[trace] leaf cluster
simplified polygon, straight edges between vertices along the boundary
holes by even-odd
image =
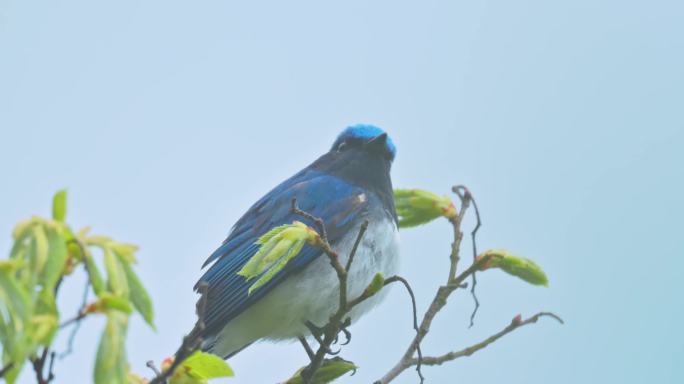
[[[96,299],[82,308],[75,318],[62,325],[68,325],[78,322],[91,315],[102,315],[108,319],[100,340],[94,370],[94,383],[126,383],[127,365],[125,343],[129,317],[134,311],[140,313],[148,324],[154,328],[152,302],[142,282],[134,270],[136,246],[118,242],[108,237],[89,235],[89,227],[76,232],[65,222],[67,212],[66,191],[60,191],[54,196],[52,218],[35,216],[16,225],[12,235],[14,241],[8,259],[0,260],[0,338],[3,365],[11,364],[12,368],[5,373],[4,379],[9,383],[15,382],[24,364],[41,358],[40,349],[46,351],[50,349],[55,336],[60,329],[61,316],[58,309],[57,298],[61,282],[82,266],[88,275],[89,288],[94,292]],[[104,272],[99,265],[104,265]]]

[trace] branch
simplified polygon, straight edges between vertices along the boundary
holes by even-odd
[[[10,362],[0,369],[0,378],[1,378],[10,370],[14,367],[14,363],[12,362]]]
[[[414,359],[413,357],[419,348],[421,342],[428,333],[432,322],[435,317],[446,304],[448,298],[451,293],[462,285],[465,280],[479,269],[492,258],[486,255],[479,258],[470,266],[447,285],[440,286],[437,291],[434,298],[424,316],[422,320],[416,335],[400,360],[383,378],[375,382],[375,384],[384,384],[390,382],[406,369],[414,364],[410,364]]]
[[[413,325],[416,335],[420,334],[417,317],[417,308],[415,296],[411,287],[407,280],[402,277],[398,276],[393,276],[385,280],[384,285],[387,285],[397,281],[402,283],[408,292],[410,296],[412,303]],[[422,351],[420,345],[420,341],[417,342],[416,348],[416,352],[418,356],[417,363],[415,364],[417,373],[419,376],[421,384],[424,380],[421,369],[423,356]]]
[[[412,360],[414,355],[418,350],[421,342],[429,331],[433,319],[446,304],[448,298],[453,291],[459,288],[466,278],[474,273],[482,265],[490,259],[486,257],[475,260],[471,266],[458,276],[456,276],[460,255],[460,247],[463,236],[461,226],[463,219],[471,201],[470,193],[462,195],[461,202],[461,207],[458,214],[449,220],[453,228],[454,239],[452,243],[450,257],[450,267],[446,284],[439,287],[432,301],[421,322],[416,335],[400,360],[383,378],[375,383],[388,383],[410,366],[408,362]],[[454,187],[456,191],[459,188]]]
[[[30,360],[32,364],[36,376],[37,384],[48,384],[55,378],[53,370],[54,366],[55,352],[49,352],[49,347],[45,347],[40,357],[37,357]],[[47,377],[43,377],[45,365],[47,362],[48,355],[50,358],[50,360],[48,368]]]
[[[339,255],[333,250],[329,242],[324,221],[322,219],[302,210],[298,207],[296,198],[293,198],[291,206],[291,212],[301,216],[313,222],[316,226],[321,240],[318,245],[321,249],[328,257],[331,265],[335,269],[339,282],[339,303],[338,308],[335,313],[331,316],[328,323],[323,328],[323,338],[317,337],[319,343],[319,347],[311,359],[310,364],[302,371],[301,375],[304,383],[309,384],[317,371],[322,365],[326,354],[330,353],[330,347],[335,341],[339,332],[343,329],[343,320],[352,308],[373,295],[367,289],[358,297],[348,302],[347,299],[348,272],[351,266],[359,245],[366,231],[369,224],[366,219],[361,226],[347,260],[346,266],[342,265],[339,259]],[[307,350],[307,354],[311,357],[313,351]]]
[[[198,320],[190,333],[184,337],[181,345],[175,354],[174,359],[169,368],[161,372],[148,383],[151,384],[165,384],[179,366],[191,355],[200,348],[203,341],[201,335],[205,327],[205,318],[208,287],[208,283],[200,283],[198,287],[198,291],[201,295],[196,307],[197,309]],[[152,361],[148,361],[147,366],[151,368],[155,366]]]
[[[509,325],[495,334],[480,342],[459,351],[453,351],[440,356],[432,357],[423,357],[422,362],[423,365],[440,365],[446,362],[454,360],[461,357],[469,356],[478,351],[485,348],[502,337],[521,327],[537,322],[540,317],[550,317],[556,320],[562,324],[564,324],[563,320],[558,316],[550,312],[540,312],[525,320],[521,320],[519,315],[514,318]],[[419,363],[417,359],[408,360],[408,364],[415,365]]]
[[[474,209],[476,220],[476,224],[471,233],[471,237],[473,260],[474,261],[478,254],[476,238],[477,233],[482,224],[478,206],[468,188],[462,185],[458,185],[453,187],[452,186],[452,191],[458,195],[462,203],[466,199],[470,200]],[[472,328],[476,314],[480,306],[480,304],[475,291],[477,283],[476,274],[472,273],[472,283],[470,291],[475,305],[470,317],[470,323],[469,328]]]

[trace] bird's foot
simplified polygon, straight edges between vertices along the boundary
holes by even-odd
[[[342,332],[343,333],[345,337],[345,341],[340,344],[342,345],[346,345],[350,343],[352,335],[348,328],[351,324],[351,320],[350,318],[346,318],[342,323],[340,327],[340,332]],[[337,344],[339,340],[339,334],[338,334],[333,342],[333,344]]]
[[[329,347],[325,346],[324,339],[325,327],[320,327],[316,325],[309,321],[305,321],[305,325],[310,331],[312,336],[325,351],[329,355],[338,355],[341,350],[333,351]]]

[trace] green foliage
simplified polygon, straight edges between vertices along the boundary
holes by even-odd
[[[66,217],[67,194],[66,190],[60,190],[55,194],[53,198],[52,215],[53,220],[60,222],[64,222]]]
[[[374,276],[371,282],[367,287],[365,290],[366,293],[369,297],[374,295],[378,293],[384,286],[384,277],[383,273],[379,272],[374,275]]]
[[[128,321],[128,315],[117,311],[106,311],[107,321],[104,333],[102,333],[97,353],[94,375],[94,382],[98,384],[118,384],[126,382],[127,372],[127,364],[125,347],[125,343]]]
[[[221,358],[215,355],[208,353],[196,351],[181,363],[179,367],[174,372],[169,381],[170,384],[207,384],[209,379],[228,377],[235,375],[229,365]]]
[[[0,261],[0,344],[2,348],[2,365],[13,362],[13,367],[3,378],[10,384],[15,382],[22,367],[28,360],[39,356],[39,348],[49,348],[59,328],[60,318],[55,298],[61,281],[73,272],[80,264],[84,264],[90,284],[97,297],[95,301],[87,305],[81,316],[100,314],[107,317],[107,323],[99,344],[95,365],[94,380],[95,384],[112,383],[125,383],[128,376],[125,346],[125,340],[129,316],[135,308],[149,324],[153,325],[152,303],[142,283],[133,270],[136,247],[128,244],[119,243],[109,238],[100,236],[89,236],[87,228],[74,234],[65,222],[67,209],[66,191],[59,191],[53,198],[52,219],[33,217],[16,225],[12,235],[14,242],[8,259]],[[93,252],[96,248],[101,252],[106,274],[106,284]]]
[[[498,268],[509,274],[517,277],[531,284],[536,285],[548,286],[548,279],[545,273],[536,263],[529,259],[516,256],[505,250],[488,250],[478,257],[486,257],[490,259],[479,269],[484,270],[494,268]]]
[[[255,283],[250,286],[248,293],[262,286],[272,279],[276,273],[283,269],[291,259],[295,257],[301,250],[305,243],[313,244],[317,244],[320,240],[317,232],[305,224],[295,220],[292,224],[287,224],[276,227],[272,229],[260,237],[255,243],[261,246],[256,252],[237,274],[242,276],[249,280],[259,277]]]
[[[452,201],[447,196],[440,196],[428,191],[417,189],[394,189],[395,206],[399,220],[399,228],[405,228],[412,227],[427,223],[439,217],[454,218],[457,214],[456,209]]]
[[[130,264],[128,263],[121,263],[124,270],[125,276],[129,284],[130,291],[129,296],[132,303],[135,308],[143,317],[150,326],[154,328],[153,317],[154,318],[152,301],[150,297],[139,278],[134,272]]]
[[[327,384],[348,373],[357,369],[357,366],[351,362],[338,357],[330,359],[325,359],[321,367],[315,373],[311,381],[312,384]],[[285,384],[303,384],[303,379],[301,375],[304,369],[303,367],[296,372],[294,376],[286,381]]]

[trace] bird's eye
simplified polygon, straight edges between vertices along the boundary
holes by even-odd
[[[347,143],[348,142],[344,141],[340,143],[337,148],[337,151],[340,152],[344,151],[347,147]]]

